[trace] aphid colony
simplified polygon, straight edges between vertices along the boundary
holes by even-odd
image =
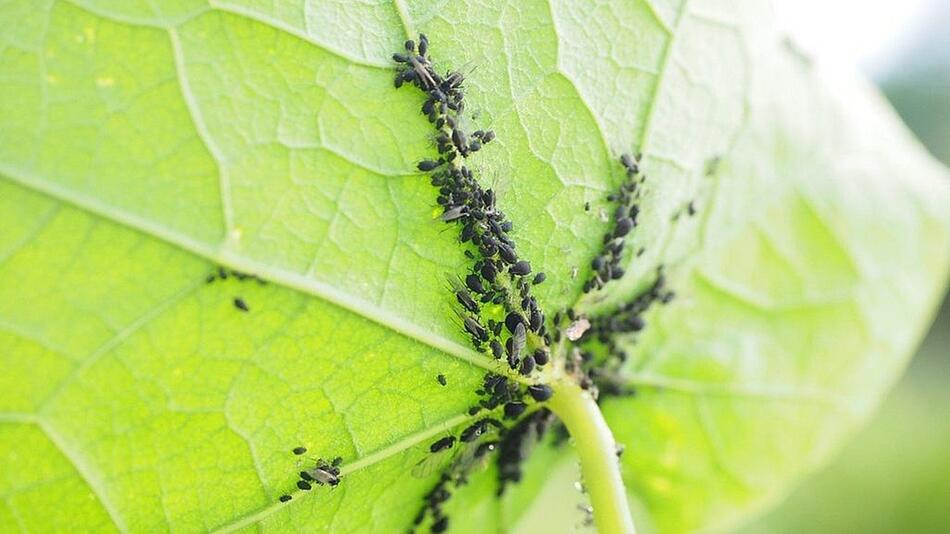
[[[410,40],[405,43],[405,52],[394,54],[393,59],[399,66],[395,80],[395,87],[410,83],[427,94],[421,110],[436,130],[434,140],[439,153],[438,159],[420,161],[417,169],[429,174],[431,184],[438,189],[437,201],[442,210],[440,221],[458,226],[460,243],[467,246],[466,255],[475,261],[471,271],[451,283],[461,327],[476,349],[505,364],[512,373],[527,376],[549,363],[551,338],[547,331],[545,316],[531,291],[532,287],[545,281],[545,273],[533,272],[531,264],[520,257],[510,236],[512,224],[497,207],[495,195],[491,189],[483,189],[463,160],[494,139],[494,132],[479,130],[468,134],[461,123],[464,106],[463,75],[455,71],[441,75],[434,69],[428,56],[429,42],[425,35],[419,35],[418,44]],[[437,455],[462,448],[472,452],[458,456],[479,458],[497,449],[508,452],[500,455],[498,464],[507,466],[500,477],[501,485],[519,477],[523,443],[529,435],[519,429],[522,422],[509,429],[498,419],[488,416],[475,421],[456,436],[443,436],[429,445],[430,454]],[[542,403],[552,396],[551,387],[541,384],[525,386],[503,374],[487,373],[477,393],[482,399],[468,411],[473,417],[481,412],[500,412],[501,419],[516,421],[528,411],[530,399]],[[456,461],[443,472],[440,480],[427,496],[415,522],[418,526],[428,514],[431,518],[430,531],[441,532],[448,528],[448,519],[441,506],[451,495],[450,486],[464,484],[471,461]],[[549,411],[541,409],[524,420],[533,421],[541,414],[550,419]],[[499,439],[483,440],[487,434],[497,435]]]
[[[626,238],[636,226],[640,209],[639,202],[642,196],[641,186],[645,180],[645,176],[640,173],[639,164],[639,157],[635,158],[625,153],[621,158],[621,162],[626,171],[626,175],[617,192],[608,196],[608,200],[616,205],[613,215],[613,227],[604,235],[602,252],[591,261],[592,277],[582,286],[585,293],[598,289],[602,289],[607,282],[624,276],[624,270],[620,263],[622,259]]]
[[[312,461],[312,466],[299,472],[299,478],[295,486],[301,491],[310,491],[314,485],[327,485],[333,487],[337,486],[340,481],[340,467],[342,463],[342,457],[337,457],[329,462],[321,458]],[[297,447],[292,450],[293,454],[299,456],[305,454],[308,450],[304,447]],[[279,501],[283,503],[288,502],[292,500],[292,496],[288,494],[280,495]]]
[[[508,234],[513,225],[497,207],[494,191],[482,188],[462,160],[495,138],[493,131],[480,130],[467,134],[460,123],[464,108],[463,75],[453,71],[441,76],[433,67],[428,57],[429,42],[425,35],[420,35],[418,44],[410,40],[405,43],[405,53],[394,54],[393,58],[400,66],[395,79],[396,88],[410,82],[427,94],[422,110],[437,132],[435,139],[440,156],[437,160],[425,160],[418,164],[419,170],[430,173],[431,182],[439,191],[437,201],[442,208],[441,221],[460,226],[460,241],[475,248],[465,252],[476,261],[473,270],[453,285],[455,297],[462,309],[460,314],[461,325],[478,351],[489,352],[496,359],[505,360],[511,369],[526,376],[550,360],[547,346],[551,343],[546,331],[544,315],[529,288],[546,280],[543,272],[532,275],[531,263],[518,257],[515,244]],[[504,311],[495,318],[483,319],[485,306]]]

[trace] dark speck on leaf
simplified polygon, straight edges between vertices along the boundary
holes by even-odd
[[[249,311],[249,307],[243,299],[239,297],[235,297],[233,300],[233,303],[236,308],[242,311],[247,312]]]
[[[447,385],[447,381],[445,375],[443,374],[438,374],[436,378],[440,385],[445,386]]]

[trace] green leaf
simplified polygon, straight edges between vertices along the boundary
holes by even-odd
[[[606,2],[588,7],[570,1],[354,3],[317,0],[11,1],[0,3],[0,376],[0,529],[47,530],[194,531],[253,525],[266,529],[405,530],[437,475],[418,479],[409,473],[433,441],[465,424],[488,359],[473,351],[456,321],[446,279],[469,266],[455,235],[436,220],[435,192],[413,164],[433,152],[418,93],[393,90],[389,55],[418,30],[429,34],[437,66],[466,70],[471,126],[494,128],[499,138],[471,159],[513,222],[520,253],[548,275],[537,296],[547,311],[572,305],[596,313],[634,295],[659,264],[665,264],[679,298],[649,318],[651,325],[631,349],[627,375],[638,396],[604,401],[604,413],[626,451],[622,470],[642,523],[672,532],[727,522],[783,493],[797,477],[820,462],[873,408],[904,365],[945,282],[950,255],[947,172],[931,161],[865,85],[812,65],[783,44],[762,2]],[[580,297],[604,228],[605,196],[621,179],[617,155],[642,150],[649,186],[633,247],[646,249],[611,291]],[[452,507],[499,527],[513,526],[549,471],[543,462],[530,463],[525,487],[498,504],[487,470]],[[343,483],[277,505],[296,479],[298,444],[323,457],[344,457]],[[234,279],[204,282],[219,264],[262,277],[268,284]],[[674,218],[692,200],[699,216]]]

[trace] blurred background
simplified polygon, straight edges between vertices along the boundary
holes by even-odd
[[[909,533],[920,534],[950,532],[950,299],[945,298],[941,311],[909,369],[868,427],[859,433],[825,469],[806,479],[782,505],[739,530],[735,534],[794,533]],[[933,154],[950,166],[950,0],[775,0],[786,31],[813,56],[854,64],[877,83],[903,119]]]

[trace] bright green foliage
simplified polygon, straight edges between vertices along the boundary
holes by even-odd
[[[429,33],[437,66],[465,70],[472,127],[493,127],[499,138],[471,159],[514,224],[520,254],[549,275],[538,297],[548,311],[569,305],[600,312],[633,295],[659,263],[665,263],[678,299],[649,318],[652,325],[631,350],[627,376],[640,394],[604,403],[608,423],[627,448],[622,469],[642,524],[671,532],[728,521],[784,492],[796,477],[819,462],[870,412],[905,363],[945,281],[950,255],[950,194],[944,170],[933,164],[867,87],[808,63],[778,36],[762,1],[652,1],[386,2],[311,0],[9,0],[0,2],[0,476],[0,529],[212,530],[246,521],[267,529],[404,531],[433,481],[408,475],[431,441],[464,423],[487,358],[472,351],[457,322],[446,280],[468,266],[453,232],[435,219],[435,193],[413,163],[434,153],[417,91],[393,91],[389,55],[418,30]],[[577,299],[604,230],[605,195],[620,178],[619,153],[643,151],[648,192],[633,248],[646,247],[611,293]],[[487,473],[451,504],[458,517],[469,512],[477,527],[513,525],[548,473],[545,462],[531,462],[525,487],[498,505]],[[294,485],[296,460],[288,451],[301,443],[320,456],[344,456],[344,482],[276,506],[276,498]],[[219,263],[268,280],[204,282]],[[700,213],[691,218],[682,213],[692,199]],[[236,310],[233,298],[243,297],[251,311]]]

